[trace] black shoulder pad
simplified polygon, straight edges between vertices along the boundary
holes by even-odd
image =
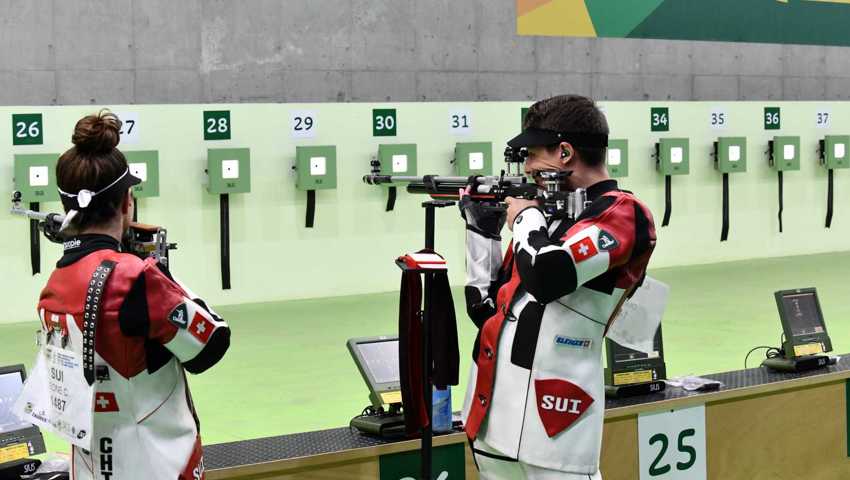
[[[149,326],[148,306],[146,292],[146,283],[144,274],[140,274],[132,286],[120,308],[118,317],[120,329],[124,335],[134,337],[147,337]]]

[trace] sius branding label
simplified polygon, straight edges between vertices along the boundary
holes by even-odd
[[[63,242],[63,250],[67,250],[79,247],[81,245],[81,241],[78,239],[74,239],[67,241]]]
[[[583,349],[587,349],[591,348],[592,344],[592,340],[585,338],[576,338],[557,335],[555,337],[555,342],[557,345],[570,347]]]

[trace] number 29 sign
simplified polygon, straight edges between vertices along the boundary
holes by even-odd
[[[694,407],[639,415],[638,422],[639,458],[640,480],[706,480],[706,453],[705,404]]]

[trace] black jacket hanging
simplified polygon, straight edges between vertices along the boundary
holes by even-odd
[[[459,357],[458,338],[454,305],[446,271],[405,270],[402,274],[400,293],[399,324],[399,344],[400,380],[407,435],[414,435],[422,428],[428,425],[422,382],[426,370],[422,364],[422,282],[419,274],[432,275],[431,287],[430,324],[430,354],[432,361],[431,376],[433,385],[440,387],[458,384],[459,372]]]

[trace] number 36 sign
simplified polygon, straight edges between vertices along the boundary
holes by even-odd
[[[705,405],[655,413],[643,414],[638,417],[638,425],[640,480],[706,480]]]

